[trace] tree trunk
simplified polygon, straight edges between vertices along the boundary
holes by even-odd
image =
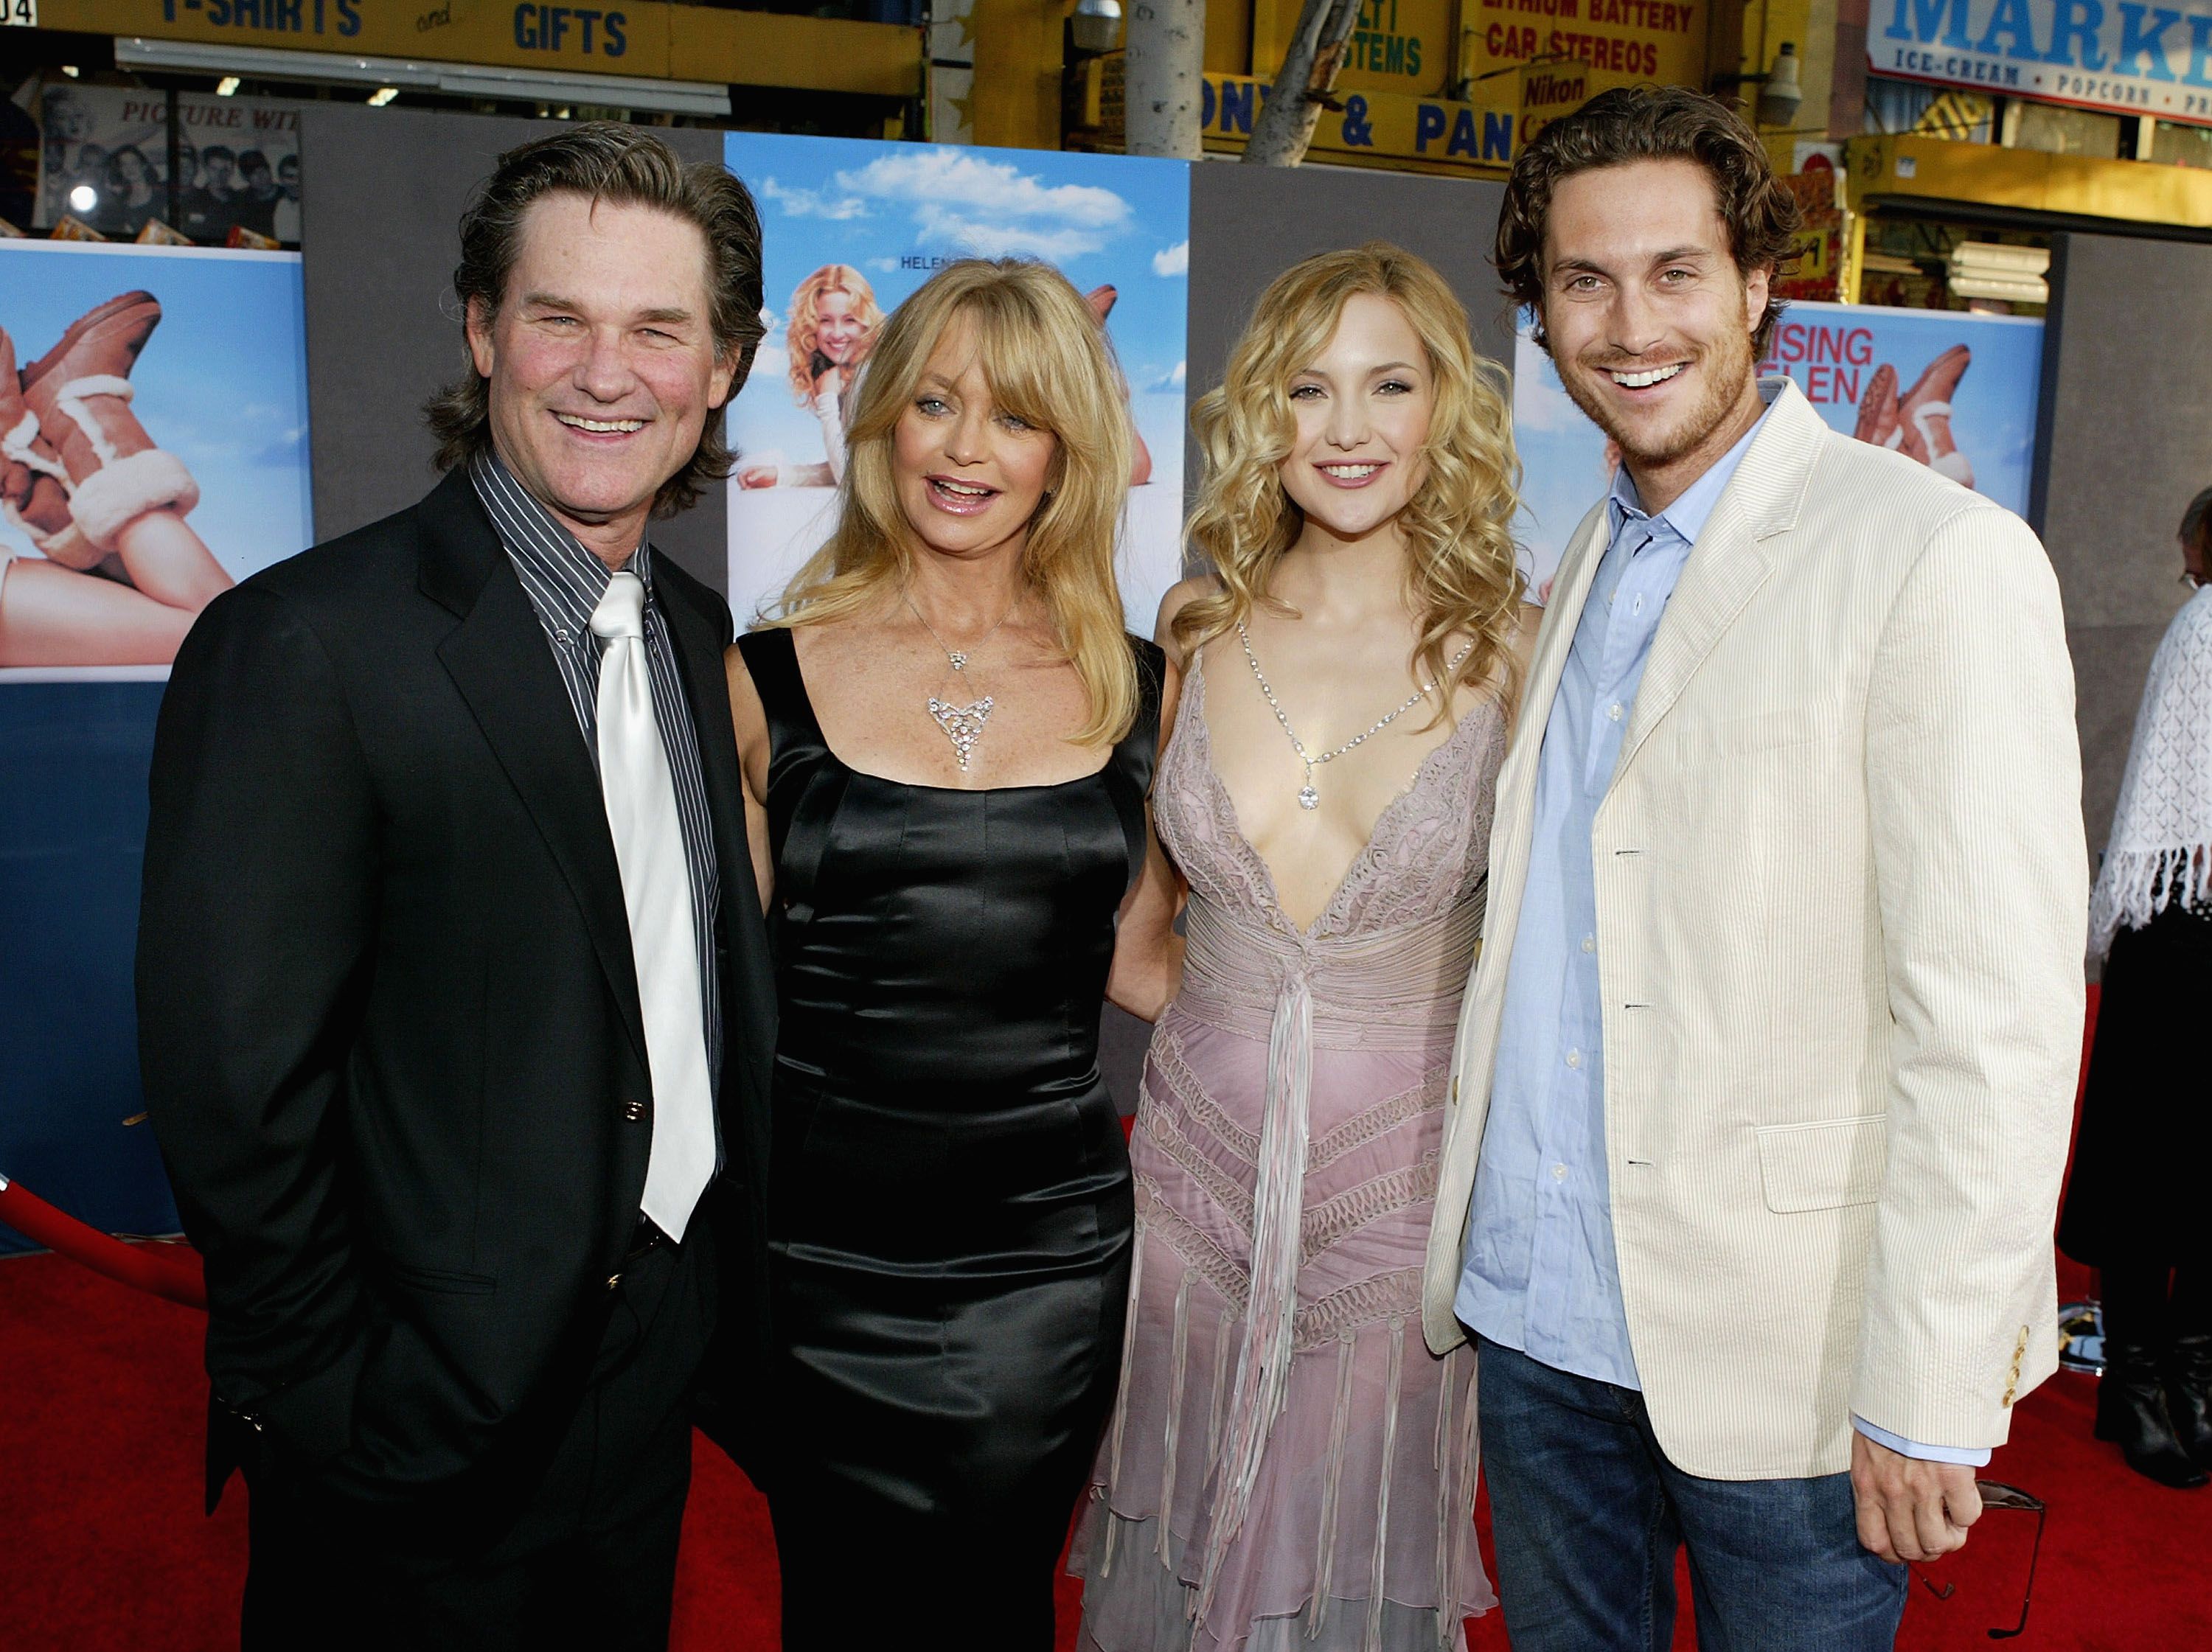
[[[1205,0],[1133,0],[1126,28],[1125,100],[1126,145],[1128,154],[1197,160],[1201,156],[1201,106],[1205,18]]]
[[[1361,10],[1360,0],[1305,0],[1293,41],[1257,119],[1242,159],[1247,164],[1292,167],[1301,163],[1324,105],[1334,84],[1346,47]]]

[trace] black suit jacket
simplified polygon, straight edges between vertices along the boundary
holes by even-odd
[[[206,1259],[214,1410],[258,1431],[244,1440],[356,1498],[403,1503],[522,1482],[556,1436],[593,1355],[638,1212],[650,1143],[653,1099],[625,907],[594,767],[539,622],[464,471],[456,470],[417,506],[266,570],[210,604],[180,650],[158,720],[137,962],[141,1056],[150,1112],[187,1233]],[[719,1103],[726,1167],[702,1204],[724,1284],[721,1391],[740,1393],[757,1346],[762,1250],[757,1190],[765,1158],[775,993],[752,877],[722,657],[732,625],[722,599],[663,556],[655,588],[690,696],[721,871],[721,987],[728,1033]],[[218,1427],[210,1442],[210,1499],[232,1466]]]

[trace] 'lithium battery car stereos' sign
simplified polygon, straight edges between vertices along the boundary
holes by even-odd
[[[1869,64],[1875,73],[1976,87],[1994,93],[2212,126],[2212,0],[2175,0],[2170,4],[2100,0],[1889,0],[1886,27],[1878,0],[1868,43]]]

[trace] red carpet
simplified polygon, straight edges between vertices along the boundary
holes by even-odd
[[[236,1602],[246,1557],[243,1500],[236,1484],[212,1521],[199,1515],[198,1465],[204,1405],[198,1314],[110,1284],[56,1256],[0,1260],[0,1479],[11,1527],[0,1550],[0,1644],[12,1652],[210,1652],[235,1644]],[[1989,1472],[2044,1497],[2052,1506],[2026,1646],[2062,1652],[2126,1652],[2212,1647],[2212,1595],[2203,1582],[2212,1545],[2212,1491],[2170,1492],[2129,1474],[2111,1449],[2089,1440],[2092,1382],[2063,1373],[2021,1405],[2010,1444]],[[685,1534],[674,1643],[684,1652],[749,1652],[775,1646],[776,1586],[765,1506],[720,1454],[702,1445]],[[1938,1603],[1916,1584],[1899,1645],[1912,1650],[1985,1645],[1984,1630],[2014,1621],[2033,1517],[2001,1512],[1986,1516],[1967,1552],[1936,1570],[1958,1586],[1953,1599]],[[1474,1652],[1502,1652],[1508,1641],[1495,1613],[1474,1625]],[[1072,1645],[1079,1587],[1063,1579],[1061,1646]],[[895,1602],[861,1643],[899,1640]],[[866,1589],[867,1557],[854,1556],[855,1588]],[[2086,1282],[2071,1269],[2063,1278],[2069,1295]],[[1686,1617],[1675,1644],[1693,1645]]]

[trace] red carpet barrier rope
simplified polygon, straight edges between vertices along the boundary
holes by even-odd
[[[0,1174],[0,1222],[36,1242],[118,1283],[154,1294],[187,1307],[204,1309],[206,1303],[203,1271],[198,1255],[186,1246],[132,1246],[77,1221]]]

